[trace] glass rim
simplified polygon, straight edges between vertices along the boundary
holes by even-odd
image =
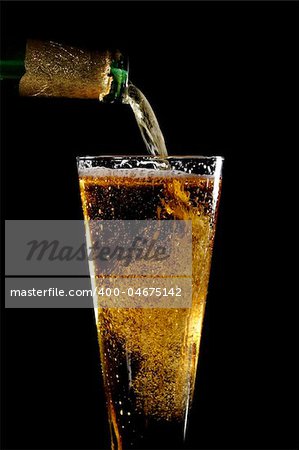
[[[163,161],[171,159],[179,159],[177,160],[186,159],[192,159],[209,160],[214,159],[224,161],[225,158],[222,156],[215,156],[193,155],[175,155],[171,156],[163,157],[148,155],[94,155],[96,156],[90,155],[92,156],[76,156],[76,160],[79,161],[102,159],[128,159],[141,158],[150,160]]]

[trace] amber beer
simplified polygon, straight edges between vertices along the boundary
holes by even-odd
[[[182,448],[185,435],[188,413],[192,402],[202,326],[208,286],[216,219],[221,183],[220,172],[222,160],[218,158],[187,159],[169,158],[167,163],[154,161],[151,157],[137,158],[132,157],[122,164],[120,158],[81,158],[79,162],[80,190],[85,220],[192,220],[192,308],[98,308],[97,313],[98,335],[113,449],[142,448]]]

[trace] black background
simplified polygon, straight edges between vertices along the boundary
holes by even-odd
[[[121,47],[130,55],[130,78],[147,95],[157,114],[170,154],[219,154],[225,157],[223,188],[194,405],[190,421],[188,448],[294,448],[294,367],[292,361],[294,296],[291,292],[287,259],[294,215],[291,197],[295,179],[290,173],[295,163],[295,146],[288,143],[294,122],[295,3],[139,2],[52,2],[2,2],[2,56],[5,57],[29,37],[59,40],[91,47]],[[4,448],[79,448],[102,448],[108,445],[103,394],[92,310],[24,310],[3,310],[2,321],[2,440]],[[127,154],[144,153],[144,146],[129,107],[120,105],[102,105],[95,101],[31,99],[18,97],[14,83],[2,81],[2,146],[3,216],[7,219],[82,219],[75,161],[75,155],[119,153]],[[166,446],[167,436],[160,436],[161,447]]]

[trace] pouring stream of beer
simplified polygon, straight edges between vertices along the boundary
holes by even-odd
[[[159,123],[149,102],[145,96],[137,87],[130,83],[128,89],[128,96],[127,100],[133,111],[134,115],[147,149],[150,154],[162,158],[166,158],[168,155],[163,135],[159,126]]]

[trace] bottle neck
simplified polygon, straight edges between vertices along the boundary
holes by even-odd
[[[36,96],[97,99],[106,103],[120,102],[126,102],[128,83],[128,65],[127,60],[120,51],[94,51],[84,50],[52,42],[28,40],[24,57],[20,54],[14,58],[0,60],[0,80],[19,80],[19,92],[21,96]]]

